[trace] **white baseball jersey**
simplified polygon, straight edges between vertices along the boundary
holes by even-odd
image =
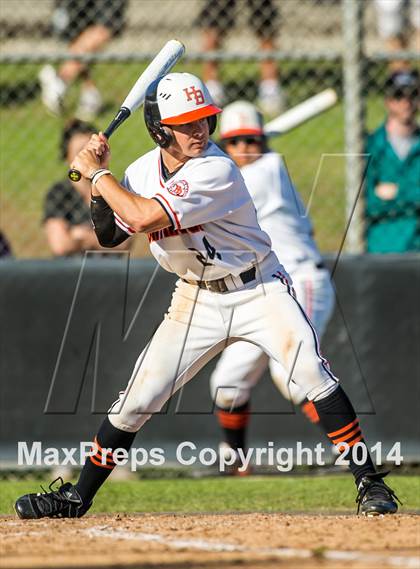
[[[299,195],[292,183],[289,175],[281,157],[276,152],[267,152],[254,162],[241,168],[241,172],[256,207],[258,220],[263,230],[270,235],[273,249],[280,261],[291,274],[297,264],[311,259],[316,263],[321,262],[321,255],[312,237],[312,225]]]
[[[259,226],[254,205],[239,169],[214,143],[210,142],[204,153],[199,157],[188,160],[166,183],[162,175],[160,148],[156,148],[138,159],[127,168],[123,183],[128,190],[147,198],[155,198],[168,214],[172,226],[149,234],[150,249],[155,258],[163,268],[185,279],[198,280],[211,280],[225,277],[229,274],[238,275],[266,257],[272,248],[270,238]],[[131,229],[116,215],[116,223],[129,234]]]

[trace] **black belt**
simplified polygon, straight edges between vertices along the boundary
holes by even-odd
[[[201,281],[192,281],[182,278],[181,280],[187,283],[195,285],[202,289],[210,290],[211,292],[224,293],[229,291],[225,278],[222,278],[209,281],[199,280]],[[244,285],[256,279],[256,267],[252,267],[252,268],[239,274],[239,277]]]

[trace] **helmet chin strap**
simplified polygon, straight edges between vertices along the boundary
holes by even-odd
[[[164,143],[159,145],[163,148],[167,148],[172,145],[175,141],[175,139],[172,128],[168,126],[161,125],[161,129],[165,134],[164,139]]]

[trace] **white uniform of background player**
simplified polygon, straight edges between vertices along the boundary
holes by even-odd
[[[254,344],[281,363],[316,406],[326,434],[337,443],[344,439],[351,445],[364,440],[354,409],[320,353],[316,334],[300,305],[293,296],[288,276],[271,248],[269,237],[259,227],[254,205],[238,168],[209,138],[215,127],[215,116],[218,112],[201,80],[189,73],[172,73],[151,84],[147,91],[144,109],[146,125],[152,137],[159,146],[129,166],[122,186],[108,169],[110,154],[109,145],[104,135],[95,135],[70,165],[92,181],[92,219],[101,245],[115,246],[137,231],[149,234],[152,253],[161,265],[179,276],[168,312],[138,359],[126,389],[111,408],[94,439],[94,454],[86,462],[75,485],[66,482],[57,490],[39,494],[27,494],[17,500],[15,508],[20,518],[65,517],[80,517],[88,510],[96,493],[115,466],[114,449],[129,450],[137,432],[152,414],[160,411],[171,396],[196,374],[210,359],[231,343],[241,340]],[[365,456],[350,457],[350,467],[358,485],[360,502],[364,509],[394,512],[397,508],[363,445]]]
[[[282,262],[293,281],[293,286],[298,300],[313,324],[320,338],[323,333],[334,308],[334,293],[328,270],[324,267],[321,256],[312,236],[312,225],[299,195],[293,185],[287,170],[280,155],[270,151],[250,156],[256,144],[265,146],[262,118],[254,105],[245,101],[238,101],[226,107],[223,112],[220,128],[220,136],[225,148],[239,164],[244,163],[241,172],[255,205],[260,226],[271,238],[273,250]],[[252,387],[258,382],[269,362],[272,377],[282,394],[296,404],[306,401],[306,393],[291,381],[282,364],[266,355],[257,345],[249,346],[239,342],[226,349],[221,356],[211,378],[211,394],[219,408],[229,410],[242,406],[249,401]],[[242,157],[235,156],[240,151],[245,152]],[[232,417],[227,420],[232,424]]]

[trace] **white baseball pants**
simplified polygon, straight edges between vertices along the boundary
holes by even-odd
[[[231,409],[242,405],[249,401],[252,389],[261,378],[268,364],[274,382],[284,397],[298,405],[306,398],[306,392],[292,381],[287,370],[281,363],[271,358],[258,346],[237,342],[224,350],[210,379],[211,396],[218,406],[224,409]],[[321,338],[334,309],[334,290],[331,283],[329,272],[325,269],[318,269],[313,262],[299,264],[291,274],[297,299],[312,323],[319,338]]]
[[[337,380],[320,354],[317,336],[303,310],[292,294],[284,268],[280,265],[274,253],[270,254],[257,268],[257,279],[233,291],[222,294],[208,291],[182,281],[177,282],[170,307],[163,321],[149,343],[140,355],[127,388],[109,410],[109,420],[117,428],[131,432],[138,431],[152,414],[160,411],[168,399],[193,377],[207,362],[231,343],[242,340],[255,345],[279,362],[310,399],[321,398],[329,394],[337,385]]]

